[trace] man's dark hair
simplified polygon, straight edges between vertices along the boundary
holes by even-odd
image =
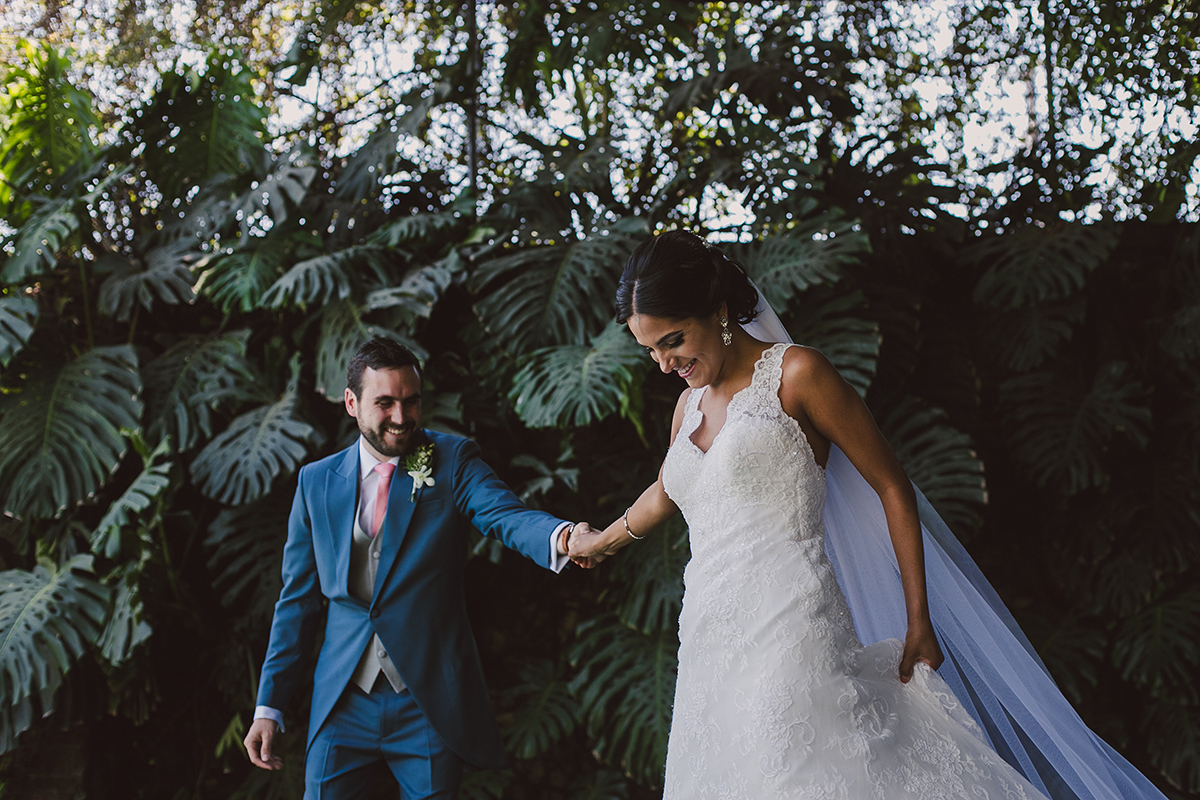
[[[349,363],[347,370],[347,386],[357,398],[361,396],[363,371],[368,367],[375,370],[411,367],[416,370],[418,378],[422,378],[421,367],[418,359],[408,348],[389,338],[376,337],[361,345]]]

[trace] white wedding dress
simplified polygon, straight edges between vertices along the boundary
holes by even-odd
[[[824,547],[825,476],[797,422],[783,411],[778,396],[785,344],[769,347],[756,364],[752,382],[730,400],[725,424],[705,453],[690,438],[703,418],[697,407],[706,389],[693,390],[678,434],[664,461],[663,484],[689,523],[691,553],[680,621],[679,669],[666,766],[665,800],[774,800],[778,798],[813,800],[936,800],[940,798],[1040,798],[1044,797],[986,744],[982,732],[937,673],[919,663],[909,684],[900,683],[897,672],[903,644],[893,638],[863,648]]]

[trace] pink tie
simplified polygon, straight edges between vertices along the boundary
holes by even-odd
[[[390,483],[396,465],[391,463],[380,463],[373,469],[380,475],[376,493],[371,537],[375,536],[380,527],[386,512],[387,500]]]

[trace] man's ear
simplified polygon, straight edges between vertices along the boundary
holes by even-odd
[[[347,387],[344,392],[344,402],[347,413],[351,416],[357,418],[357,398],[349,387]]]

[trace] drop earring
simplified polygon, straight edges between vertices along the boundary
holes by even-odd
[[[722,329],[721,334],[722,341],[725,346],[730,346],[732,343],[732,335],[728,325],[727,317],[721,316],[719,321]]]

